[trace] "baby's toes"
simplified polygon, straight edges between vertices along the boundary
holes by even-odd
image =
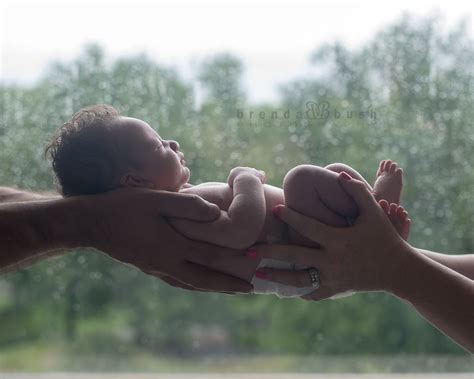
[[[378,201],[378,203],[382,209],[386,214],[388,214],[389,208],[389,203],[384,199],[382,199]]]
[[[401,216],[400,216],[403,220],[407,220],[408,218],[408,212],[404,211],[403,211]]]
[[[400,235],[404,240],[408,240],[410,230],[411,220],[412,219],[407,219],[403,224]]]
[[[379,164],[376,175],[377,177],[380,176],[384,169],[385,161],[386,160],[382,160]]]
[[[392,162],[392,163],[389,170],[391,172],[389,173],[394,173],[395,171],[398,167],[398,166],[397,162]]]
[[[389,214],[391,215],[395,215],[397,214],[398,204],[394,203],[391,203],[389,207]]]
[[[390,160],[386,160],[384,166],[383,171],[385,172],[389,172],[390,170],[391,164],[392,166],[392,161]]]
[[[397,210],[397,216],[402,219],[406,219],[408,215],[408,212],[401,206],[399,206]]]

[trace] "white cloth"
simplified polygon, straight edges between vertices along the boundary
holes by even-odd
[[[281,298],[299,297],[314,291],[314,287],[308,287],[300,288],[260,279],[255,277],[255,274],[251,282],[254,287],[254,293],[259,294],[274,294]],[[309,267],[289,263],[289,262],[263,258],[260,262],[257,268],[266,267],[280,269],[301,270]]]

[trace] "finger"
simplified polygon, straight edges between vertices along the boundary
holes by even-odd
[[[164,275],[155,275],[152,273],[147,273],[149,274],[157,277],[171,286],[184,289],[187,290],[199,292],[211,292],[208,290],[198,289],[196,288],[181,282],[171,277]],[[223,293],[231,295],[236,295],[234,294],[236,293],[223,291],[219,293]]]
[[[148,270],[143,270],[144,273],[148,275],[156,277],[173,287],[181,288],[184,289],[188,290],[197,291],[208,292],[206,291],[197,289],[187,284],[181,282],[173,278],[163,274],[156,271]]]
[[[317,301],[324,300],[330,298],[336,294],[333,290],[327,287],[322,286],[314,291],[306,295],[300,297],[303,299],[309,301]]]
[[[218,292],[249,293],[253,291],[253,287],[250,283],[232,276],[218,272],[197,264],[190,262],[186,262],[179,266],[179,272],[170,274],[176,279],[197,289],[206,290]]]
[[[274,213],[283,221],[305,237],[323,246],[325,246],[328,242],[337,238],[337,228],[331,227],[318,221],[316,219],[309,217],[297,212],[286,206],[279,205],[273,209],[275,209]]]
[[[245,254],[245,250],[240,250],[218,246],[202,242],[192,241],[188,241],[189,246],[186,250],[186,254],[183,258],[187,261],[209,267],[216,265],[222,266],[221,263],[232,262],[237,265],[240,261],[245,263],[248,260]]]
[[[199,196],[194,194],[176,193],[161,191],[153,191],[157,193],[157,202],[156,207],[160,215],[173,218],[182,218],[194,221],[206,222],[215,220],[220,214],[220,210],[217,205],[209,202]],[[152,207],[155,205],[151,204],[149,205]]]
[[[256,274],[256,277],[263,280],[274,282],[295,287],[299,288],[312,287],[311,280],[309,274],[307,270],[283,270],[267,268],[259,268]]]
[[[250,258],[248,259],[261,259],[265,258],[277,260],[305,266],[313,266],[317,265],[320,266],[326,265],[327,257],[322,250],[300,246],[294,245],[268,245],[264,244],[260,245],[254,245],[247,251],[253,254],[248,254]]]
[[[345,192],[351,197],[353,198],[362,214],[362,213],[376,209],[379,209],[376,201],[364,182],[352,178],[350,179],[344,179],[348,177],[346,177],[339,174],[338,179]]]

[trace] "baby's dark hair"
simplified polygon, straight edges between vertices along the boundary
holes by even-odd
[[[120,178],[120,156],[111,131],[116,126],[116,122],[120,115],[114,107],[104,104],[99,104],[83,108],[73,115],[71,119],[58,128],[54,137],[45,150],[45,155],[51,158],[58,189],[63,196],[70,196],[102,193],[118,187]]]

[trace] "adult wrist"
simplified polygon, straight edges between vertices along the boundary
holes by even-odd
[[[405,241],[403,241],[394,245],[389,249],[388,254],[391,258],[387,264],[389,266],[389,270],[385,277],[384,286],[383,290],[392,294],[400,298],[405,298],[407,293],[413,290],[411,284],[411,276],[418,258],[419,252]]]

